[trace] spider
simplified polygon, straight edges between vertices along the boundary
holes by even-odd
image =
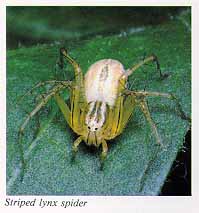
[[[59,107],[67,123],[70,127],[79,137],[74,142],[72,148],[73,158],[78,150],[79,145],[83,140],[88,146],[102,147],[101,158],[101,163],[102,167],[108,151],[107,141],[113,139],[122,133],[134,111],[135,107],[139,107],[145,116],[150,126],[158,144],[162,145],[161,139],[158,133],[156,125],[151,117],[147,103],[146,98],[150,96],[167,98],[175,101],[177,108],[182,119],[190,120],[190,118],[186,116],[177,98],[173,94],[165,93],[142,91],[129,91],[126,85],[128,77],[136,70],[148,62],[155,62],[161,78],[162,79],[167,78],[166,74],[162,74],[157,57],[153,54],[139,62],[131,68],[125,71],[124,67],[119,61],[111,59],[106,59],[100,60],[91,65],[87,72],[84,76],[78,63],[70,56],[65,48],[60,48],[60,60],[59,64],[62,69],[63,67],[64,58],[74,67],[75,77],[74,81],[69,81],[65,80],[61,81],[56,80],[41,82],[35,85],[28,93],[41,86],[49,84],[53,86],[47,94],[43,95],[41,100],[33,110],[26,118],[19,130],[19,143],[22,156],[22,165],[25,165],[25,162],[22,145],[22,136],[25,128],[32,117],[53,98]],[[70,106],[67,105],[60,93],[60,92],[66,89],[70,90]]]

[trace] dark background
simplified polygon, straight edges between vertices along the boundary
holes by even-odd
[[[187,8],[188,7],[27,7],[29,6],[23,7],[19,6],[17,7],[7,7],[7,48],[16,48],[22,46],[28,46],[35,45],[39,43],[44,43],[63,42],[68,43],[90,38],[101,35],[113,34],[123,32],[131,28],[138,28],[149,25],[157,25],[168,21]]]
[[[187,10],[187,7],[7,7],[7,49],[13,49],[40,44],[50,44],[57,43],[61,45],[62,43],[67,44],[67,46],[73,45],[73,48],[80,41],[90,39],[96,36],[124,33],[130,29],[139,30],[141,27],[149,25],[159,25],[172,19],[178,14],[184,10]],[[181,152],[179,152],[176,160],[173,165],[160,194],[161,196],[170,195],[176,196],[185,195],[191,195],[191,129],[186,134],[184,146]]]

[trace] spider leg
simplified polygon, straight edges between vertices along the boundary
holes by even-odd
[[[80,131],[82,125],[79,120],[81,113],[85,107],[86,102],[85,97],[84,87],[83,74],[79,65],[75,60],[70,57],[65,48],[61,48],[60,51],[60,63],[63,63],[63,57],[73,66],[75,74],[75,78],[73,90],[71,92],[71,125],[72,125],[75,132]]]
[[[167,98],[175,102],[177,108],[177,112],[178,112],[180,117],[183,119],[188,121],[191,122],[191,118],[188,116],[186,114],[183,110],[181,105],[180,102],[176,96],[171,93],[164,93],[156,92],[140,91],[131,91],[127,90],[124,92],[128,95],[130,94],[135,96],[138,97],[148,97],[146,96],[162,97]]]
[[[130,95],[136,100],[136,102],[141,109],[150,125],[155,136],[158,144],[162,145],[161,140],[158,133],[156,125],[150,115],[150,114],[147,103],[145,99],[145,98],[149,96],[160,97],[168,98],[174,101],[175,101],[177,108],[179,114],[181,118],[190,122],[191,122],[191,118],[187,116],[183,110],[182,111],[182,107],[178,99],[173,94],[165,93],[154,92],[142,91],[133,91],[125,90],[123,94]]]
[[[72,153],[71,162],[73,162],[76,156],[76,152],[77,154],[79,144],[83,141],[83,136],[81,136],[77,138],[74,142],[72,148]]]
[[[101,165],[100,168],[102,171],[104,164],[104,162],[107,156],[108,151],[108,147],[106,142],[103,138],[102,140],[102,152],[100,157],[101,161]]]
[[[120,96],[117,101],[113,111],[113,116],[112,114],[113,118],[112,121],[112,125],[110,125],[111,127],[111,135],[116,136],[114,135],[118,135],[117,134],[120,129],[120,127],[122,123],[123,106],[124,98],[123,96],[122,96]]]
[[[67,86],[65,81],[65,85],[58,85],[53,88],[39,103],[30,113],[26,118],[24,122],[22,124],[19,130],[18,135],[18,141],[20,152],[22,167],[22,173],[24,172],[26,161],[25,163],[26,159],[24,157],[24,153],[23,148],[22,139],[25,127],[26,127],[30,120],[42,107],[46,105],[49,100],[57,93],[63,89],[69,86],[70,84],[70,82],[69,81]]]
[[[114,107],[113,108],[109,108],[108,113],[107,123],[105,125],[103,130],[103,134],[105,139],[108,140],[115,138],[119,133],[121,131],[121,127],[123,122],[123,113],[124,109],[123,105],[124,101],[124,97],[123,96],[119,96],[117,100]]]
[[[54,95],[54,97],[62,113],[63,114],[65,119],[71,128],[73,129],[73,127],[71,121],[71,112],[68,106],[65,102],[63,98],[57,93]]]
[[[123,107],[122,119],[121,122],[120,127],[117,132],[117,135],[121,134],[123,130],[127,124],[130,118],[134,111],[136,104],[135,97],[131,96],[126,96],[123,103],[123,106],[120,107]]]
[[[150,125],[155,136],[156,140],[159,145],[163,145],[161,141],[161,139],[158,133],[156,125],[151,117],[148,107],[147,103],[145,99],[141,99],[140,101],[139,99],[139,105],[146,118]]]
[[[152,54],[152,55],[146,58],[145,58],[141,61],[135,65],[131,68],[126,71],[121,77],[122,78],[123,78],[127,79],[128,77],[129,76],[136,70],[145,64],[149,62],[151,62],[151,61],[156,63],[157,71],[159,72],[161,80],[162,79],[163,79],[169,76],[167,75],[169,74],[162,74],[160,67],[160,65],[158,59],[156,55]]]
[[[69,63],[73,66],[75,74],[75,77],[76,81],[83,81],[83,75],[80,67],[78,63],[72,58],[71,58],[67,52],[67,50],[63,47],[61,48],[60,49],[60,67],[63,68],[63,56],[67,61],[68,59]]]
[[[46,81],[40,82],[38,83],[29,90],[23,95],[18,98],[17,103],[18,103],[23,100],[25,96],[32,94],[33,91],[38,88],[44,86],[48,84],[61,84],[65,85],[68,84],[68,81],[64,81],[50,80],[51,81]]]

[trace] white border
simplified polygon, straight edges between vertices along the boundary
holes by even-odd
[[[199,86],[198,81],[199,83],[199,71],[198,73],[199,63],[198,57],[199,51],[199,26],[198,22],[199,18],[199,2],[194,1],[192,5],[192,191],[193,199],[197,199],[196,200],[199,207],[199,156],[198,158],[199,145],[198,141],[199,141],[198,131],[199,125],[199,101],[198,96]]]
[[[6,180],[5,176],[6,172],[6,20],[6,14],[5,7],[1,5],[1,2],[0,4],[0,193],[2,193],[2,195],[5,195],[6,184]]]
[[[56,6],[60,5],[61,6],[65,5],[68,6],[80,6],[78,5],[85,6],[117,6],[115,5],[124,6],[130,6],[128,5],[137,6],[146,6],[151,5],[166,6],[170,5],[175,6],[189,6],[191,5],[191,1],[185,0],[140,0],[93,0],[83,0],[85,1],[77,0],[68,0],[70,1],[62,0],[29,0],[28,2],[25,0],[6,0],[6,5],[14,6],[16,5],[21,6],[26,5],[30,6],[37,5],[43,5]]]
[[[197,212],[199,209],[199,171],[198,164],[199,160],[198,156],[199,146],[199,137],[195,134],[199,126],[199,115],[198,117],[199,102],[197,97],[199,89],[199,72],[198,70],[199,66],[198,62],[199,44],[199,26],[197,20],[199,20],[199,2],[196,0],[191,1],[179,0],[152,0],[119,1],[115,0],[103,1],[84,1],[48,0],[36,0],[32,1],[22,0],[0,0],[0,191],[1,195],[0,200],[0,212],[6,212],[13,211],[17,212],[22,211],[45,211],[52,212],[56,210],[74,212],[112,212],[119,212],[122,210],[126,212],[154,212],[152,213],[161,212]],[[112,5],[128,6],[126,5],[139,6],[192,6],[192,87],[192,112],[193,116],[192,139],[192,196],[182,197],[168,197],[148,196],[142,197],[130,196],[116,197],[110,196],[106,197],[84,196],[85,197],[77,196],[20,196],[21,199],[32,199],[36,197],[38,199],[43,198],[49,200],[64,200],[77,198],[88,201],[88,204],[86,208],[70,208],[65,209],[61,208],[47,208],[43,209],[35,207],[26,207],[20,209],[17,207],[6,207],[4,206],[6,195],[6,184],[5,180],[6,164],[6,118],[6,29],[6,12],[5,8],[7,6],[20,6],[25,5],[29,6],[34,5],[34,6],[49,5],[80,5],[85,6],[102,5],[108,6]],[[20,198],[16,196],[11,196],[14,198]]]

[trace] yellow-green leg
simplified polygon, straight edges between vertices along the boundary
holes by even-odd
[[[72,91],[71,92],[71,123],[72,129],[76,132],[80,132],[82,128],[82,124],[80,121],[80,116],[81,112],[84,108],[86,103],[85,98],[84,90],[83,75],[81,69],[79,65],[75,60],[70,57],[65,48],[61,48],[60,51],[60,61],[62,68],[63,66],[63,57],[73,66],[75,74],[75,79]]]
[[[102,141],[102,152],[100,157],[101,163],[100,169],[102,170],[104,165],[104,162],[107,156],[108,151],[108,147],[106,142],[103,138]]]
[[[56,93],[54,97],[61,111],[64,116],[65,119],[70,127],[72,128],[71,119],[71,112],[68,106],[65,102],[63,98],[58,94],[57,95]]]
[[[76,89],[75,87],[74,91],[73,89],[71,95],[72,95],[71,104],[71,120],[72,128],[73,128],[75,132],[77,132],[81,129],[80,116],[80,106],[79,102],[80,98],[80,92],[78,88]]]
[[[66,49],[65,48],[61,48],[60,51],[60,59],[61,67],[63,67],[63,57],[73,66],[75,74],[75,79],[77,82],[78,80],[80,84],[81,82],[79,81],[83,81],[83,75],[81,69],[79,65],[74,59],[70,57]]]
[[[24,158],[24,154],[23,147],[22,138],[24,131],[25,128],[31,119],[41,108],[45,106],[50,99],[58,92],[67,87],[69,86],[67,85],[57,85],[46,95],[43,98],[39,103],[26,118],[22,125],[21,126],[18,133],[18,142],[20,151],[22,167],[22,173],[24,173],[25,166],[26,162],[25,163],[26,159]]]
[[[113,118],[112,125],[111,133],[112,135],[116,135],[118,131],[120,128],[122,119],[123,109],[123,96],[120,96],[118,99],[116,104],[114,108]]]
[[[162,79],[163,79],[167,77],[169,75],[167,74],[162,74],[160,67],[160,65],[158,59],[156,55],[152,54],[152,55],[146,58],[135,65],[131,68],[126,71],[122,76],[121,78],[126,78],[127,80],[128,76],[129,76],[136,70],[145,64],[152,61],[153,62],[155,62],[157,67],[157,71],[159,72],[161,80]]]
[[[125,109],[121,111],[123,111],[122,118],[121,122],[120,127],[118,130],[117,135],[121,134],[123,130],[128,122],[134,110],[136,105],[135,98],[132,96],[126,96],[123,106],[120,106],[124,108]]]
[[[133,112],[136,105],[135,102],[135,98],[131,96],[127,96],[124,100],[124,96],[122,94],[118,99],[115,106],[114,107],[108,114],[107,123],[106,125],[107,127],[104,132],[104,137],[106,140],[110,140],[121,134],[128,121],[130,117]]]
[[[67,86],[60,85],[62,86],[59,85],[55,87],[44,97],[43,98],[42,102],[41,100],[40,102],[34,109],[26,118],[23,124],[21,125],[20,132],[23,132],[30,119],[44,106],[46,105],[46,104],[51,98],[53,96],[58,92]]]
[[[156,125],[152,119],[150,115],[150,114],[147,104],[146,100],[143,99],[139,101],[139,105],[146,118],[149,123],[154,134],[157,142],[159,145],[163,145],[161,141],[161,139],[158,133]]]
[[[160,136],[159,136],[156,125],[155,124],[150,115],[150,114],[147,103],[145,99],[148,96],[161,97],[168,98],[175,101],[177,108],[178,111],[181,118],[189,121],[190,123],[191,119],[191,118],[187,116],[183,110],[182,111],[182,107],[179,102],[177,98],[172,94],[155,92],[141,91],[132,91],[126,90],[124,94],[129,95],[133,97],[136,101],[138,105],[141,109],[150,125],[155,136],[158,144],[162,145]]]
[[[167,93],[152,92],[144,91],[131,91],[127,90],[126,89],[125,94],[129,95],[133,95],[133,96],[138,98],[142,97],[146,97],[150,96],[159,97],[167,98],[175,102],[177,108],[177,112],[178,112],[180,117],[183,119],[188,121],[191,122],[191,118],[188,116],[186,114],[183,110],[181,105],[178,99],[175,95]]]
[[[28,91],[23,95],[19,97],[18,101],[17,99],[17,103],[18,103],[23,100],[24,97],[28,95],[32,94],[33,91],[38,88],[46,85],[49,84],[53,85],[58,84],[67,85],[65,86],[70,87],[72,86],[72,82],[68,81],[64,81],[50,80],[51,81],[46,81],[40,82],[38,83],[34,86]]]
[[[74,142],[72,148],[72,153],[71,162],[73,162],[76,156],[76,152],[77,154],[79,144],[83,141],[83,136],[81,136],[77,138]]]
[[[72,114],[69,108],[62,97],[58,94],[57,95],[56,93],[54,97],[61,111],[64,116],[65,119],[69,125],[73,130],[75,132],[78,134],[81,134],[81,131],[77,131],[77,128],[74,128],[73,124],[72,123]],[[78,149],[79,144],[82,142],[83,138],[83,136],[78,137],[75,141],[74,141],[72,149],[72,155],[71,162],[75,159],[76,153]]]
[[[82,134],[84,130],[84,120],[85,122],[84,116],[84,112],[86,104],[84,90],[83,74],[79,65],[74,59],[70,57],[66,49],[61,47],[60,52],[60,64],[63,69],[63,58],[64,58],[73,66],[75,75],[75,80],[73,84],[73,87],[71,91],[71,109],[69,114],[69,110],[68,109],[66,113],[63,100],[62,100],[57,96],[55,97],[59,103],[59,105],[63,113],[67,120],[69,119],[68,116],[70,114],[70,125],[74,132],[75,132],[80,135],[82,135]],[[80,144],[83,139],[83,136],[80,136],[81,137],[77,138],[73,145],[72,152],[72,160],[74,159],[76,154],[78,145]]]
[[[107,123],[107,127],[104,132],[104,138],[108,140],[115,138],[119,131],[120,131],[122,123],[123,113],[123,106],[124,98],[121,94],[120,98],[119,96],[115,105],[111,110],[108,115]]]

